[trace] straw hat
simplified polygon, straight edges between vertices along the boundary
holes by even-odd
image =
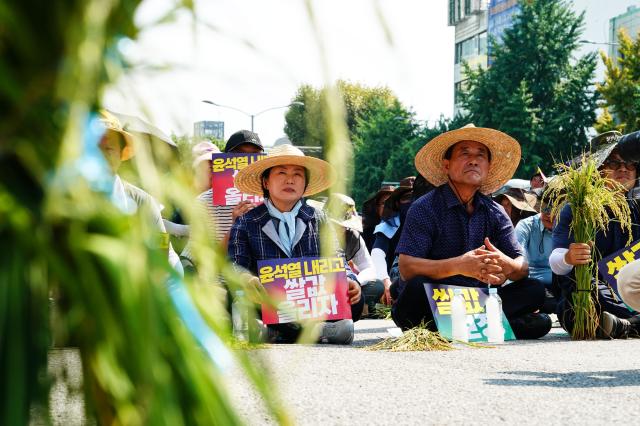
[[[133,135],[125,130],[116,116],[105,110],[100,110],[100,121],[107,131],[112,131],[121,134],[126,144],[121,151],[121,161],[129,160],[134,154],[134,150]]]
[[[503,186],[514,174],[520,161],[521,153],[520,146],[516,140],[508,135],[495,129],[485,128],[477,128],[472,123],[462,128],[444,133],[436,137],[426,144],[417,154],[415,160],[415,165],[418,171],[430,182],[437,187],[448,181],[448,177],[443,167],[443,161],[446,151],[452,146],[461,141],[476,141],[486,146],[491,154],[491,161],[488,175],[480,189],[482,193],[489,194]]]
[[[327,162],[317,158],[305,156],[303,152],[297,147],[290,145],[281,145],[274,148],[268,153],[266,157],[251,164],[239,171],[235,178],[235,186],[243,193],[262,196],[263,192],[261,178],[264,171],[275,166],[292,165],[296,165],[304,167],[308,171],[309,177],[309,181],[304,196],[312,195],[320,192],[330,187],[335,182],[335,173],[332,166]]]
[[[331,221],[343,227],[352,229],[362,233],[363,229],[362,224],[362,218],[357,213],[354,200],[350,197],[344,194],[338,193],[332,193],[327,201],[324,205],[324,211]]]

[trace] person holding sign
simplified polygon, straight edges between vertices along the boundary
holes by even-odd
[[[265,202],[239,217],[232,227],[228,248],[229,258],[238,266],[248,273],[249,284],[258,290],[252,300],[257,303],[264,302],[264,289],[258,278],[258,262],[275,259],[317,258],[323,255],[321,248],[321,229],[325,232],[334,232],[323,212],[308,205],[304,197],[318,193],[332,186],[334,173],[331,166],[325,161],[311,157],[306,157],[302,151],[291,145],[276,146],[264,159],[251,164],[238,172],[235,179],[236,187],[244,193],[264,196]],[[334,233],[330,257],[340,258],[346,269],[348,280],[348,300],[351,306],[351,319],[323,323],[319,341],[340,344],[349,344],[353,339],[353,321],[359,320],[364,304],[359,284],[355,276],[347,266]],[[301,331],[301,326],[295,322],[268,326],[269,342],[295,343]]]
[[[468,125],[460,129],[444,133],[427,143],[418,153],[415,160],[416,168],[426,179],[437,187],[426,195],[415,201],[407,214],[405,226],[397,250],[402,281],[398,298],[392,308],[392,318],[401,329],[409,329],[422,323],[435,330],[434,318],[424,288],[424,283],[457,285],[466,287],[499,286],[498,291],[503,303],[503,309],[517,339],[539,338],[547,334],[551,327],[550,316],[538,312],[545,302],[544,284],[528,277],[528,265],[516,240],[512,223],[503,208],[487,196],[501,187],[512,177],[520,161],[520,147],[517,141],[500,131]],[[507,279],[512,281],[505,285]]]
[[[571,208],[568,204],[562,210],[553,231],[553,250],[549,260],[552,271],[557,275],[562,294],[558,318],[562,326],[568,331],[573,330],[572,295],[575,290],[573,274],[575,266],[591,262],[593,248],[604,258],[626,247],[629,235],[622,228],[618,222],[610,221],[608,232],[598,232],[594,241],[590,243],[576,243],[571,232],[571,224],[573,217]],[[628,202],[631,214],[632,240],[638,240],[640,236],[640,207],[634,193],[637,189],[637,169],[640,158],[640,132],[623,137],[619,132],[611,131],[599,135],[591,141],[592,151],[589,155],[594,158],[601,173],[621,184],[627,192]],[[604,338],[625,338],[640,334],[640,317],[638,312],[629,310],[603,279],[602,270],[598,277],[592,277],[592,285],[598,287],[598,296],[596,307],[600,319],[597,337]]]
[[[237,218],[256,206],[248,201],[242,201],[235,206],[214,205],[213,200],[214,196],[212,186],[212,155],[221,152],[211,142],[203,142],[195,146],[193,151],[194,159],[193,166],[195,177],[195,182],[197,189],[202,191],[197,198],[198,208],[203,212],[202,216],[207,218],[207,225],[208,235],[211,240],[219,241],[226,248],[231,227]],[[247,154],[263,153],[263,147],[257,134],[247,130],[240,130],[230,136],[225,146],[224,153]],[[185,270],[192,272],[196,270],[191,252],[193,242],[190,238],[181,254],[182,260]]]

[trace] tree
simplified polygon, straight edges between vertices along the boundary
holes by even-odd
[[[623,28],[619,33],[618,37],[619,43],[618,58],[608,57],[604,52],[600,53],[605,66],[605,81],[597,86],[597,90],[603,99],[603,112],[598,119],[595,127],[600,132],[610,130],[619,130],[623,132],[630,132],[640,129],[640,39],[632,40]]]
[[[587,142],[587,129],[594,123],[597,104],[597,94],[591,89],[596,63],[595,53],[588,54],[576,60],[572,59],[583,29],[584,13],[576,15],[566,1],[550,0],[532,0],[527,2],[520,2],[521,12],[514,17],[514,25],[506,30],[501,44],[491,40],[494,57],[490,69],[472,69],[465,63],[465,72],[468,78],[461,94],[462,104],[468,120],[478,126],[495,128],[512,136],[520,142],[522,149],[522,159],[516,175],[527,179],[540,166],[544,167],[571,156],[584,148]]]
[[[387,180],[397,181],[403,177],[415,173],[413,164],[412,147],[417,144],[418,126],[413,119],[413,114],[408,111],[397,101],[389,108],[382,100],[376,100],[365,114],[357,118],[352,140],[354,144],[354,171],[352,195],[358,207],[369,196],[376,192],[382,181]],[[391,157],[394,159],[393,164],[402,166],[397,168],[389,167]]]
[[[285,133],[294,144],[305,146],[324,146],[326,138],[325,134],[327,125],[325,113],[325,99],[326,89],[317,89],[309,85],[301,85],[291,102],[302,102],[303,105],[292,105],[285,115]],[[386,106],[391,106],[397,99],[390,89],[383,87],[370,88],[360,84],[339,80],[336,85],[345,105],[346,115],[345,119],[350,137],[353,133],[359,117],[361,117],[371,110],[373,104],[379,100]]]

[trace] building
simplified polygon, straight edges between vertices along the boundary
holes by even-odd
[[[512,25],[514,15],[518,13],[520,9],[518,2],[518,0],[490,0],[489,3],[487,32],[489,40],[493,40],[499,43],[502,39],[505,30]],[[491,65],[491,44],[488,45],[488,64]]]
[[[609,38],[608,55],[617,59],[618,55],[618,34],[621,29],[624,29],[631,38],[636,39],[640,30],[640,9],[636,6],[629,6],[626,12],[614,17],[609,20]]]
[[[194,123],[194,139],[207,139],[214,138],[220,140],[224,140],[224,121],[202,121]]]
[[[465,61],[472,67],[487,67],[487,0],[449,0],[448,24],[455,27],[454,84],[454,115],[460,111],[459,94],[465,79],[463,65]]]

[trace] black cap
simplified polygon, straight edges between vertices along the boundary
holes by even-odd
[[[264,148],[257,133],[247,130],[240,130],[231,135],[228,140],[225,147],[224,152],[226,153],[230,152],[236,148],[240,145],[245,144],[249,144],[253,145],[257,147],[261,150],[264,150]]]

